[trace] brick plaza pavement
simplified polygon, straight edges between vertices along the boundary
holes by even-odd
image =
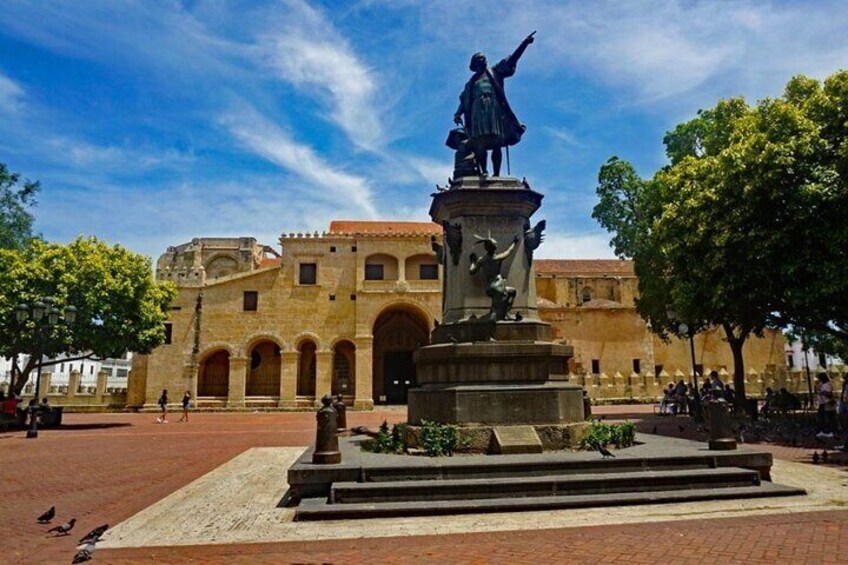
[[[42,431],[38,440],[26,440],[20,431],[0,434],[0,526],[7,540],[0,552],[0,563],[68,563],[74,552],[76,538],[101,523],[116,524],[252,447],[303,446],[314,440],[314,413],[197,413],[188,424],[157,424],[153,414],[68,414],[63,429]],[[848,511],[721,519],[515,532],[309,542],[143,549],[97,550],[94,563],[238,563],[385,563],[507,562],[511,563],[598,562],[616,563],[741,562],[848,562]],[[630,418],[646,433],[656,426],[659,434],[703,439],[684,418],[659,418],[646,406],[596,407],[596,413],[609,419]],[[46,536],[47,527],[36,524],[34,518],[52,504],[57,506],[56,524],[74,516],[79,520],[74,535],[59,539]],[[401,410],[349,414],[349,424],[375,426],[384,419],[401,422],[406,416]],[[755,447],[773,452],[775,456],[796,461],[809,461],[814,445],[796,448],[765,444]]]

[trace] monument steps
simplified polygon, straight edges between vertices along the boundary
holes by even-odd
[[[676,490],[690,489],[756,486],[760,484],[760,477],[757,471],[732,467],[716,469],[678,470],[627,472],[610,472],[602,474],[587,474],[577,473],[564,475],[453,480],[424,480],[369,483],[349,482],[334,483],[328,499],[335,504],[405,502],[418,501],[487,499],[515,497],[537,497]]]
[[[804,490],[763,481],[759,485],[739,486],[724,488],[699,488],[602,494],[586,494],[567,496],[541,496],[510,498],[496,498],[464,500],[436,500],[376,503],[331,504],[324,499],[304,499],[296,510],[295,520],[300,521],[373,518],[379,517],[436,515],[547,510],[577,508],[689,502],[710,500],[789,496],[804,494]]]
[[[620,472],[711,469],[718,466],[713,456],[672,456],[666,457],[602,459],[598,455],[589,453],[591,459],[573,460],[547,459],[543,457],[521,456],[508,460],[492,457],[484,457],[483,464],[477,456],[465,463],[462,457],[450,458],[440,465],[428,465],[429,459],[423,458],[415,465],[368,466],[361,469],[360,482],[406,481],[413,480],[438,480],[511,477],[558,476],[574,473],[587,473],[600,474]]]

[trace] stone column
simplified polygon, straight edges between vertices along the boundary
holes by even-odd
[[[35,393],[39,403],[42,397],[46,397],[50,388],[50,384],[52,376],[52,373],[47,371],[42,371],[39,390]]]
[[[398,261],[397,275],[398,273],[397,280],[400,281],[406,281],[405,264],[405,259],[401,258]]]
[[[77,393],[79,389],[80,379],[80,375],[79,371],[72,371],[69,376],[68,387],[66,395],[69,399],[74,397]]]
[[[297,378],[298,360],[300,355],[298,351],[283,351],[281,354],[281,370],[279,400],[278,406],[292,408],[296,407],[296,394]]]
[[[248,358],[231,356],[229,363],[229,380],[227,408],[237,408],[244,407],[245,403],[245,397],[246,375],[248,367]]]
[[[316,351],[316,379],[315,404],[318,408],[322,406],[321,399],[324,395],[328,395],[331,391],[332,375],[332,359],[333,355],[332,351],[324,350]]]
[[[108,374],[105,370],[101,369],[97,374],[96,387],[96,398],[101,399],[105,395],[107,386]]]
[[[373,336],[356,337],[354,341],[355,347],[355,398],[353,407],[357,410],[372,410],[374,406],[373,393]]]

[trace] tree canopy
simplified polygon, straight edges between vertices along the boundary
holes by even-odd
[[[663,139],[670,162],[648,179],[639,178],[631,164],[613,157],[601,169],[597,191],[600,200],[592,215],[614,235],[611,244],[619,256],[633,258],[640,285],[639,311],[658,332],[674,331],[663,311],[670,305],[689,325],[723,327],[734,355],[734,378],[740,398],[745,396],[741,347],[749,335],[761,333],[768,325],[797,325],[848,338],[848,225],[843,221],[848,205],[848,72],[840,71],[821,83],[799,75],[788,82],[783,96],[749,105],[741,98],[724,100],[668,133]]]
[[[0,248],[9,249],[21,249],[25,247],[33,236],[32,228],[34,219],[28,209],[36,204],[36,197],[40,187],[39,182],[25,181],[21,184],[19,173],[10,173],[5,164],[0,163]]]
[[[35,240],[23,250],[0,249],[0,356],[11,357],[21,354],[29,354],[29,362],[17,371],[20,376],[12,386],[19,393],[41,355],[54,356],[62,352],[83,357],[115,357],[127,351],[148,353],[163,342],[168,307],[177,294],[172,282],[154,282],[150,259],[117,245],[109,245],[93,237],[81,237],[66,245]],[[60,311],[71,305],[77,308],[76,321],[72,324],[59,323],[41,338],[32,319],[22,324],[16,321],[15,309],[19,303],[31,304],[45,297],[52,297]]]

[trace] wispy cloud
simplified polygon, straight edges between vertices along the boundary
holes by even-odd
[[[16,113],[21,109],[23,102],[24,91],[22,87],[14,81],[0,73],[0,111],[7,113]]]
[[[466,42],[482,17],[486,18],[487,36],[516,44],[526,32],[537,28],[537,43],[530,48],[541,52],[527,58],[523,65],[544,73],[543,68],[579,70],[594,79],[632,93],[629,97],[621,97],[622,104],[664,101],[702,88],[709,98],[730,93],[757,96],[771,94],[793,74],[806,73],[820,78],[845,64],[848,59],[848,42],[844,33],[848,20],[848,13],[840,2],[792,3],[763,0],[741,3],[704,1],[660,0],[588,2],[551,0],[527,0],[523,2],[484,6],[470,0],[433,0],[422,9],[429,26],[441,41],[453,47]]]
[[[355,144],[366,149],[374,149],[383,143],[383,129],[374,98],[378,86],[375,73],[362,62],[351,46],[318,11],[299,0],[286,1],[288,10],[283,29],[261,35],[260,42],[268,64],[276,73],[279,79],[291,83],[300,89],[318,93],[328,106],[330,119],[340,127]]]
[[[221,122],[238,140],[257,154],[307,181],[322,191],[316,197],[335,202],[339,207],[362,215],[368,218],[374,218],[378,215],[372,200],[371,187],[365,178],[334,169],[310,147],[295,141],[290,134],[262,116],[251,107],[246,107],[238,111],[230,113],[222,117]]]
[[[582,145],[574,134],[566,128],[562,127],[557,127],[545,126],[544,131],[556,140],[574,147],[579,147]]]

